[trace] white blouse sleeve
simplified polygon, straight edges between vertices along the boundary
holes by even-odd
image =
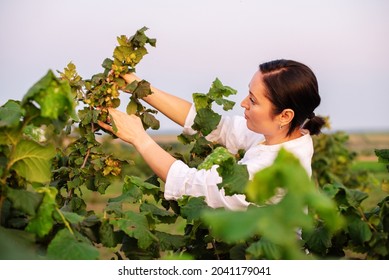
[[[249,204],[245,199],[245,195],[240,195],[226,196],[223,189],[219,189],[217,185],[222,182],[222,180],[217,171],[217,165],[213,166],[210,170],[199,170],[189,167],[181,161],[177,160],[172,165],[168,173],[165,185],[165,191],[164,195],[167,200],[176,200],[185,195],[197,197],[205,197],[205,200],[208,205],[213,208],[221,208],[221,207],[232,210],[245,210]]]

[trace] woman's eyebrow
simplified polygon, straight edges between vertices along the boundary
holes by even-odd
[[[250,91],[249,90],[249,95],[252,99],[257,100],[257,97]]]

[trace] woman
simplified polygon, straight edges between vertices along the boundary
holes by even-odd
[[[249,85],[249,94],[240,104],[245,110],[244,116],[228,117],[223,117],[216,129],[206,137],[210,141],[214,141],[224,145],[230,152],[235,153],[240,149],[244,149],[246,153],[239,163],[246,165],[251,178],[258,171],[272,164],[280,148],[283,147],[294,154],[299,160],[310,176],[311,174],[311,160],[313,153],[313,145],[311,136],[320,133],[320,129],[324,124],[324,119],[315,115],[314,110],[320,103],[317,80],[314,74],[306,65],[290,60],[277,60],[261,64],[258,71],[254,75]],[[151,168],[165,183],[165,199],[178,199],[185,195],[194,196],[204,196],[208,205],[214,208],[222,207],[233,210],[245,210],[249,204],[243,195],[228,196],[217,186],[222,180],[217,171],[217,166],[213,166],[210,170],[199,170],[189,167],[181,161],[176,159],[158,145],[145,131],[139,118],[134,115],[128,115],[115,109],[109,110],[117,129],[116,135],[123,140],[133,145]],[[144,98],[146,102],[180,125],[184,127],[184,133],[194,133],[191,127],[196,114],[193,104],[151,86],[152,94]],[[124,77],[128,83],[140,79],[132,74]],[[101,127],[113,132],[112,127],[105,123],[100,123]]]

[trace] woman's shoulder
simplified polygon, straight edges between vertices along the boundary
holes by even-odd
[[[229,124],[223,129],[228,130],[229,140],[234,140],[237,144],[238,142],[240,147],[246,150],[254,146],[255,146],[264,141],[264,136],[251,130],[247,126],[246,120],[243,116],[235,115],[231,116],[223,117],[224,122]]]

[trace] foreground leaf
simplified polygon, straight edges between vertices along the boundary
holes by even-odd
[[[36,215],[31,219],[26,229],[26,231],[34,233],[39,237],[43,237],[48,234],[51,230],[55,223],[53,216],[53,212],[56,211],[56,200],[55,200],[57,193],[57,189],[50,187],[42,187],[35,190],[39,193],[42,193],[44,196],[41,205],[40,205]]]
[[[42,201],[43,195],[40,193],[32,192],[25,190],[21,190],[17,189],[7,188],[7,197],[12,203],[14,208],[19,210],[31,216],[34,216],[38,207]]]
[[[44,183],[50,181],[52,173],[51,172],[51,160],[55,155],[55,151],[54,147],[50,145],[42,146],[33,141],[29,141],[23,140],[17,144],[10,160],[11,162],[11,169],[15,170],[18,174],[26,179],[31,182],[35,182]]]
[[[74,109],[75,109],[75,104],[69,83],[66,81],[61,81],[54,75],[52,71],[48,71],[47,74],[32,87],[31,87],[23,99],[22,106],[28,102],[33,101],[37,102],[40,106],[41,112],[41,116],[49,118],[55,120],[61,117],[65,114],[77,119]]]
[[[342,227],[342,219],[338,216],[336,204],[324,194],[318,191],[297,159],[291,153],[281,149],[272,166],[264,169],[255,174],[253,179],[247,186],[247,197],[258,206],[251,205],[245,212],[232,212],[223,210],[205,213],[203,219],[212,229],[213,234],[217,237],[228,242],[241,242],[255,236],[260,236],[278,247],[282,251],[271,251],[277,247],[270,247],[266,244],[266,248],[274,248],[268,251],[268,258],[280,257],[286,259],[303,259],[307,257],[302,250],[298,240],[297,229],[310,232],[314,229],[316,215],[322,219],[330,233]],[[263,243],[249,249],[251,253],[259,255],[266,251]],[[271,202],[281,186],[284,190],[281,200],[275,204]],[[309,214],[304,210],[308,207],[311,211]]]
[[[138,244],[139,248],[143,249],[147,249],[151,245],[153,241],[158,241],[158,239],[150,232],[148,223],[147,219],[145,215],[141,213],[137,213],[129,211],[125,213],[125,217],[114,220],[109,220],[112,225],[117,227],[123,231],[129,236],[137,239]]]
[[[51,242],[48,247],[47,253],[47,257],[51,259],[66,260],[96,260],[99,256],[99,251],[85,238],[78,234],[76,235],[71,234],[68,229],[62,229],[57,233],[55,237]]]

